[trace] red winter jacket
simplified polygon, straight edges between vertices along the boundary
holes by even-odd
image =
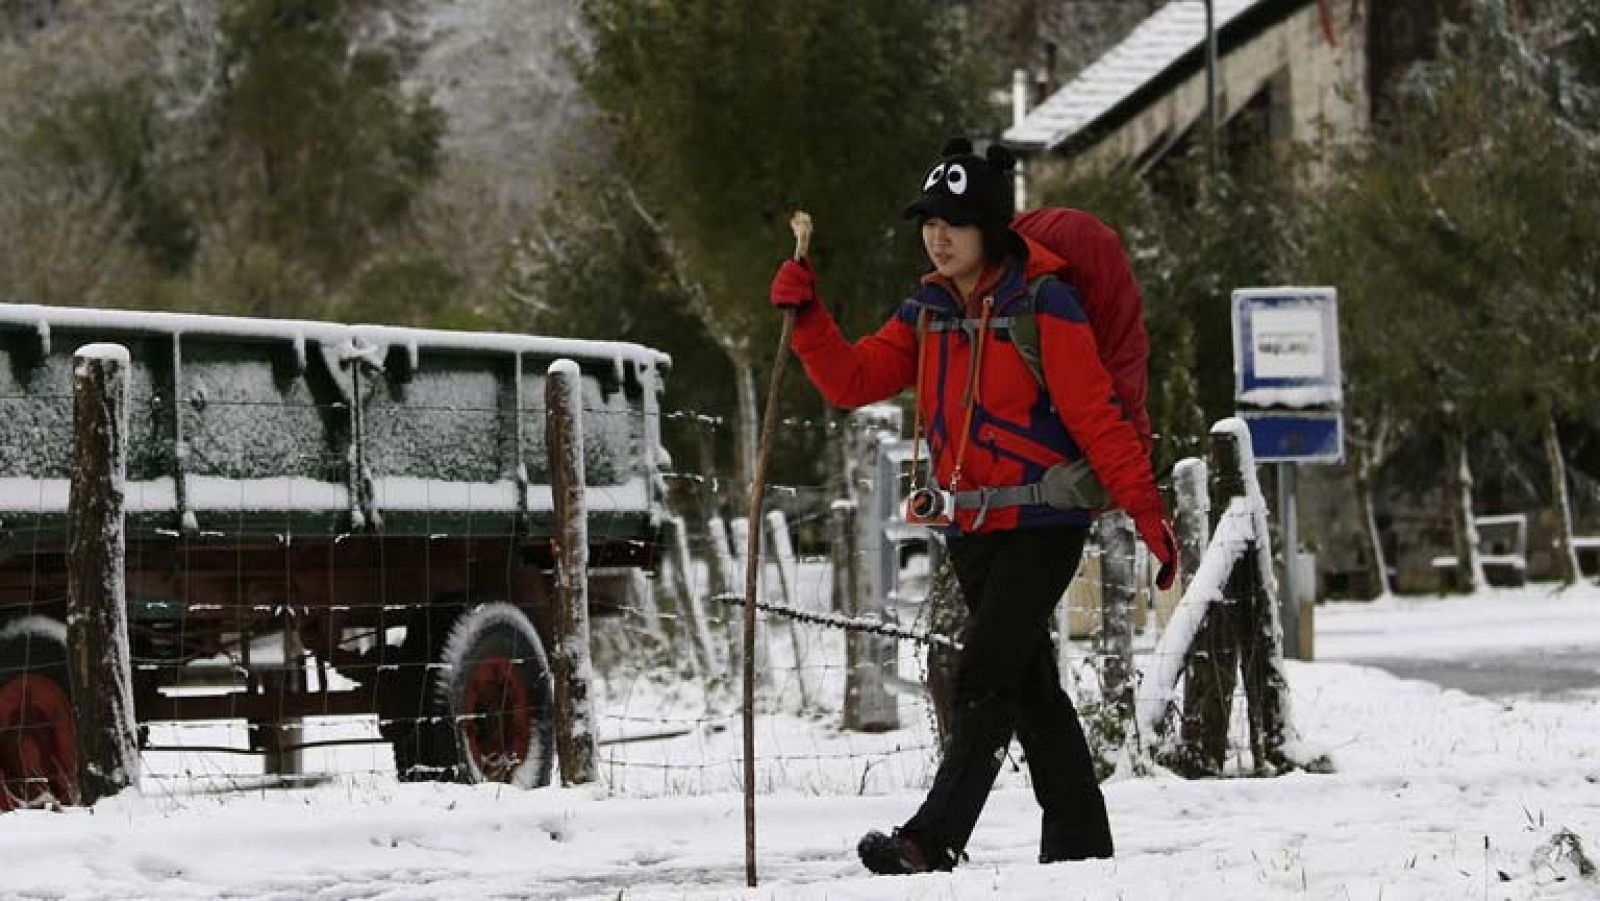
[[[938,485],[949,490],[1036,483],[1049,466],[1085,456],[1116,504],[1136,518],[1161,515],[1162,509],[1141,437],[1125,414],[1096,350],[1095,338],[1075,290],[1063,280],[1048,280],[1037,291],[1035,310],[1049,393],[1044,392],[1011,341],[991,330],[985,337],[960,485],[952,485],[960,433],[968,418],[963,396],[972,362],[973,337],[960,330],[928,331],[920,407]],[[954,285],[932,273],[879,331],[851,345],[821,303],[806,304],[798,314],[792,345],[814,383],[835,406],[853,407],[884,400],[911,386],[917,377],[917,317],[924,308],[932,319],[980,315],[963,309]],[[1003,317],[1025,305],[1029,282],[1042,274],[1066,272],[1065,260],[1026,237],[1027,257],[983,273],[973,298],[991,300],[992,317]],[[992,509],[975,528],[978,510],[958,510],[956,526],[962,532],[983,532],[1055,524],[1088,525],[1094,510],[1061,510],[1041,505]]]

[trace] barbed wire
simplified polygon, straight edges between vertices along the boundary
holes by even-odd
[[[428,501],[403,530],[349,531],[349,523],[306,528],[295,517],[338,515],[344,510],[253,510],[245,477],[234,500],[214,481],[207,496],[234,506],[198,510],[203,532],[158,526],[129,517],[128,569],[171,568],[171,588],[129,587],[129,598],[147,618],[132,625],[135,673],[166,714],[194,718],[142,721],[147,751],[163,762],[148,777],[170,786],[312,784],[355,777],[394,778],[375,748],[425,727],[462,727],[507,711],[441,713],[427,706],[432,686],[454,668],[434,648],[457,614],[507,588],[515,567],[546,567],[517,557],[547,538],[492,511],[435,507],[434,501],[514,479],[520,458],[535,463],[540,405],[389,401],[364,413],[409,436],[446,422],[438,434],[379,450],[395,453],[390,472],[429,478],[420,495]],[[920,650],[961,651],[960,639],[878,615],[852,616],[806,608],[806,601],[827,602],[831,589],[823,568],[878,558],[900,544],[880,533],[862,533],[846,558],[814,526],[829,519],[832,490],[823,484],[769,485],[769,506],[786,510],[793,542],[824,554],[792,553],[802,579],[779,592],[786,602],[757,601],[765,633],[760,704],[763,768],[817,766],[813,778],[837,761],[861,761],[860,785],[885,757],[908,781],[937,756],[932,702],[909,675],[927,662]],[[729,672],[716,669],[734,660],[736,610],[745,600],[711,577],[719,541],[697,527],[685,535],[688,597],[676,597],[660,569],[642,585],[648,599],[595,601],[593,637],[609,651],[597,664],[596,732],[602,768],[701,774],[700,782],[664,784],[658,790],[724,790],[739,757],[728,754],[732,721]],[[647,418],[718,432],[737,420],[719,412],[689,409],[644,410],[583,403],[601,435],[597,449],[618,446],[618,479],[643,475],[670,483],[679,504],[739,486],[715,474],[672,469],[647,472],[643,456]],[[892,704],[904,725],[881,740],[862,740],[840,727],[848,678],[883,666],[878,660],[848,661],[844,638],[862,633],[915,647],[889,647]],[[59,551],[60,534],[26,517],[49,510],[41,483],[36,510],[6,510],[6,537],[29,568],[27,591],[6,595],[0,621],[17,613],[64,610],[64,583],[46,557]],[[340,443],[311,453],[303,440],[248,462],[354,491],[348,437],[330,429],[315,436]],[[347,404],[181,397],[174,406],[191,426],[198,412],[234,409],[223,422],[303,422],[305,409],[350,415]],[[484,565],[431,555],[432,543],[448,540],[469,548],[474,540],[504,542],[506,579],[463,576],[464,592],[441,601],[450,570]],[[590,541],[661,560],[673,559],[670,546],[591,509]],[[379,584],[367,594],[297,602],[302,578],[338,578],[342,566],[372,571]],[[186,465],[226,479],[235,447],[202,429],[188,434]],[[257,775],[229,772],[270,746],[270,754],[307,753],[325,772]],[[176,481],[199,474],[155,456],[130,466],[129,497],[148,491],[149,476]],[[372,542],[373,558],[346,564],[317,550],[357,539]],[[842,433],[846,421],[789,416],[784,425],[807,436]],[[693,605],[706,601],[711,664],[696,659]],[[296,652],[262,645],[277,632],[316,636]],[[393,678],[429,689],[382,700]],[[313,620],[339,617],[348,625],[301,633]],[[621,780],[616,792],[657,790],[656,786]],[[8,500],[28,499],[26,486],[10,485]],[[268,544],[283,558],[248,558]],[[764,573],[777,555],[764,546],[759,561]],[[1076,658],[1091,666],[1108,656],[1095,651]],[[257,413],[272,406],[291,412],[276,419]],[[44,416],[53,423],[71,415],[64,407]],[[742,548],[725,565],[744,570]],[[459,480],[451,474],[480,473],[486,481]],[[58,447],[38,459],[66,460]],[[450,460],[429,457],[450,444]],[[601,497],[614,486],[589,485]],[[281,499],[300,498],[291,484]],[[48,398],[70,404],[70,392]]]
[[[959,651],[963,650],[963,645],[947,636],[934,633],[918,632],[904,628],[895,623],[871,617],[852,617],[814,612],[757,600],[754,605],[756,609],[795,621],[838,629],[849,632],[871,634],[900,639],[927,646]],[[710,600],[736,607],[743,607],[746,602],[743,595],[725,593],[713,595]]]

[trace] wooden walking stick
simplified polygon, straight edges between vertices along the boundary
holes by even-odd
[[[796,315],[794,309],[784,309],[781,335],[770,381],[757,458],[750,489],[749,514],[749,530],[743,616],[742,648],[744,789],[746,866],[747,886],[757,886],[755,812],[754,694],[755,678],[756,594],[761,569],[762,513],[764,490],[776,424],[780,389]],[[810,215],[797,210],[789,219],[795,238],[794,260],[801,262],[807,255],[812,226]]]

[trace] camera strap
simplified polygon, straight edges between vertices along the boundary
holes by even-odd
[[[982,313],[973,342],[966,384],[963,391],[964,421],[954,463],[949,490],[955,493],[959,488],[962,474],[964,458],[970,441],[975,410],[980,400],[981,369],[983,353],[987,340],[994,300],[991,294],[983,300]]]
[[[969,442],[976,407],[980,399],[980,375],[983,353],[992,320],[993,299],[992,295],[985,298],[973,342],[966,382],[963,392],[964,419],[953,468],[950,488],[953,492],[959,487],[965,455]],[[917,323],[917,371],[915,389],[911,467],[911,491],[921,488],[920,453],[922,426],[922,395],[927,357],[926,340],[929,334],[929,309],[924,307],[919,311]]]
[[[922,479],[920,467],[920,447],[922,416],[922,388],[926,365],[926,352],[925,339],[928,332],[927,326],[930,312],[926,306],[919,310],[917,322],[917,355],[916,378],[914,396],[914,422],[912,440],[912,449],[910,483],[910,492],[915,492],[922,487]]]

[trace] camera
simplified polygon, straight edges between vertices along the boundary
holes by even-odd
[[[905,519],[907,523],[932,526],[949,525],[955,510],[954,498],[949,492],[937,489],[919,488],[909,493],[906,500]]]

